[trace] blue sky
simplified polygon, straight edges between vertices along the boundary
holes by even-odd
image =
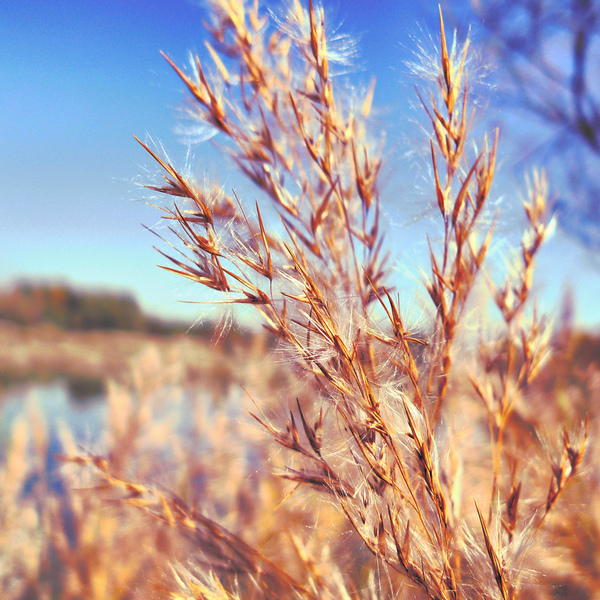
[[[182,85],[159,53],[160,49],[182,64],[190,50],[203,50],[203,7],[183,0],[53,0],[6,0],[0,4],[0,70],[3,90],[0,99],[0,285],[23,277],[67,281],[83,287],[99,286],[136,292],[145,310],[164,315],[193,318],[201,309],[177,301],[202,299],[202,290],[155,267],[161,258],[151,247],[157,240],[140,225],[155,225],[159,213],[142,202],[143,192],[135,182],[145,181],[145,168],[156,170],[132,136],[150,136],[164,144],[173,160],[183,162],[187,149],[174,132],[177,123],[176,110],[182,99]],[[437,2],[414,3],[402,0],[351,0],[337,3],[332,11],[344,31],[360,36],[360,67],[353,77],[366,84],[373,74],[377,78],[376,99],[392,150],[389,182],[383,196],[413,198],[414,175],[408,176],[402,141],[415,135],[408,122],[415,93],[403,61],[411,58],[411,34],[424,39],[426,30],[435,31]],[[542,255],[537,283],[546,307],[555,308],[566,280],[571,280],[577,292],[579,321],[592,327],[600,324],[596,299],[600,296],[600,259],[559,233]],[[388,205],[391,238],[417,239],[404,217],[416,214],[414,198],[409,212]],[[220,162],[209,142],[194,148],[198,173],[219,174]],[[519,162],[504,146],[506,171],[498,186],[499,193],[512,189]],[[468,16],[467,6],[455,1],[446,10],[447,20],[466,28]],[[508,240],[513,222],[509,215],[504,230]]]

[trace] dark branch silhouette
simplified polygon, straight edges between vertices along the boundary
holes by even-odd
[[[540,129],[550,134],[552,141],[545,149],[543,162],[560,197],[555,203],[559,223],[565,231],[576,237],[585,246],[600,250],[600,2],[594,0],[474,0],[473,5],[487,34],[487,47],[497,56],[500,73],[501,91],[512,106],[522,109],[539,120]]]

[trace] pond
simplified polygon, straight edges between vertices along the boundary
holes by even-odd
[[[74,399],[71,395],[67,383],[61,380],[50,383],[36,383],[15,387],[8,390],[0,397],[0,446],[5,444],[9,437],[16,419],[30,411],[37,415],[46,427],[51,439],[56,438],[61,423],[67,426],[74,436],[77,443],[92,443],[97,440],[106,420],[107,409],[103,396],[95,396],[82,401]]]
[[[104,397],[98,395],[83,402],[73,399],[66,381],[58,380],[51,383],[34,383],[11,388],[0,396],[0,465],[4,462],[8,445],[12,442],[16,425],[22,418],[39,422],[46,432],[48,444],[45,460],[45,470],[48,476],[48,483],[54,491],[60,492],[63,484],[57,474],[58,463],[56,455],[64,452],[60,440],[60,429],[66,427],[75,442],[85,448],[92,448],[100,438],[107,419],[107,404]],[[39,476],[34,474],[28,483],[23,491],[26,495]]]
[[[242,408],[243,389],[234,387],[218,406],[211,399],[211,395],[201,389],[187,389],[181,386],[165,385],[144,396],[141,405],[137,405],[135,392],[123,390],[82,400],[74,397],[67,381],[57,380],[51,383],[34,383],[11,388],[0,397],[0,472],[6,464],[9,449],[17,434],[23,458],[31,472],[23,491],[26,496],[44,472],[49,488],[60,495],[64,490],[59,455],[86,454],[90,452],[104,456],[111,453],[115,423],[122,423],[121,434],[137,436],[133,447],[153,457],[157,479],[177,468],[177,458],[182,451],[197,459],[211,450],[214,440],[209,433],[219,415],[224,416],[235,431],[240,420],[255,423]],[[240,443],[240,459],[251,465],[256,464],[255,452],[246,443]],[[129,416],[138,406],[143,429],[127,432]],[[36,446],[34,439],[40,427],[45,432],[43,446]],[[64,448],[64,432],[79,447],[75,450],[72,443]]]

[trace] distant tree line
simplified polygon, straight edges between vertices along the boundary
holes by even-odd
[[[181,332],[187,329],[186,324],[167,321],[145,315],[132,295],[103,292],[76,291],[66,284],[42,284],[27,282],[21,282],[0,294],[0,319],[9,321],[22,325],[32,325],[44,323],[51,323],[64,330],[110,330],[133,331],[164,335]],[[203,334],[202,328],[195,333]]]

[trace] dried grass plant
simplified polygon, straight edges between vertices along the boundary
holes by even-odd
[[[342,55],[328,46],[323,9],[294,2],[277,30],[272,30],[257,4],[218,0],[212,3],[211,42],[205,42],[213,62],[209,67],[195,57],[190,75],[167,58],[191,94],[190,115],[222,134],[230,158],[271,202],[284,227],[283,237],[268,231],[257,202],[254,215],[221,190],[201,188],[145,146],[163,169],[165,183],[148,187],[178,199],[171,208],[163,208],[181,245],[167,269],[223,294],[223,303],[253,305],[264,319],[267,330],[279,338],[291,361],[310,376],[309,388],[282,426],[259,406],[253,416],[294,458],[282,477],[323,491],[376,559],[380,575],[374,593],[395,596],[408,587],[412,593],[435,599],[482,597],[515,598],[534,589],[521,573],[565,487],[579,471],[588,432],[569,434],[565,428],[559,448],[547,449],[551,468],[536,472],[535,486],[528,486],[520,469],[514,429],[528,388],[546,357],[550,328],[535,312],[525,321],[535,258],[551,227],[547,215],[547,187],[543,175],[534,175],[524,207],[527,221],[519,259],[502,285],[489,284],[506,331],[492,346],[482,344],[469,379],[488,421],[487,450],[491,459],[490,481],[474,489],[466,483],[460,439],[444,422],[456,359],[455,339],[474,285],[481,274],[494,227],[483,218],[494,175],[498,134],[483,140],[473,155],[469,141],[471,118],[467,62],[468,44],[448,46],[441,17],[440,51],[430,97],[421,101],[432,128],[430,143],[434,190],[443,236],[441,249],[430,248],[431,269],[424,283],[433,306],[432,324],[424,337],[410,333],[388,278],[390,273],[383,250],[378,177],[381,168],[380,143],[370,141],[367,124],[374,88],[358,99],[340,98],[329,70]],[[304,587],[260,570],[256,589],[268,597],[278,585],[288,586],[288,595],[325,596],[331,588],[314,580]],[[550,482],[546,493],[536,498],[545,478]]]
[[[163,171],[163,180],[147,187],[174,200],[160,207],[175,239],[165,268],[205,287],[225,305],[247,304],[260,314],[267,332],[280,343],[271,368],[289,370],[288,386],[251,394],[256,428],[222,415],[201,430],[211,443],[203,447],[183,442],[165,447],[178,448],[175,477],[161,486],[138,441],[144,431],[153,431],[151,448],[171,438],[166,420],[158,432],[148,412],[112,408],[121,421],[111,451],[66,459],[91,465],[102,481],[99,496],[119,497],[152,516],[144,535],[173,535],[179,540],[149,554],[166,575],[153,594],[177,599],[290,598],[426,598],[435,600],[594,597],[598,592],[598,489],[596,460],[585,445],[599,434],[594,420],[582,422],[581,409],[557,406],[554,390],[537,397],[535,383],[550,349],[549,323],[529,307],[535,259],[552,226],[548,216],[548,190],[543,174],[533,175],[524,204],[527,228],[504,283],[485,266],[494,228],[488,205],[495,168],[498,133],[473,144],[467,42],[448,44],[441,15],[438,59],[428,92],[418,92],[432,131],[429,143],[433,201],[439,212],[440,244],[429,243],[430,270],[422,278],[430,304],[430,324],[415,334],[399,303],[385,249],[378,184],[384,144],[369,135],[369,119],[374,87],[354,97],[339,89],[331,73],[348,56],[328,39],[323,8],[293,0],[282,18],[238,0],[211,0],[207,65],[194,57],[189,72],[167,59],[189,91],[189,116],[219,133],[226,155],[258,189],[280,221],[266,218],[267,209],[257,202],[248,206],[216,185],[200,185],[142,142]],[[476,282],[486,282],[500,315],[501,331],[469,349],[457,342]],[[206,478],[201,486],[192,485],[198,471]]]

